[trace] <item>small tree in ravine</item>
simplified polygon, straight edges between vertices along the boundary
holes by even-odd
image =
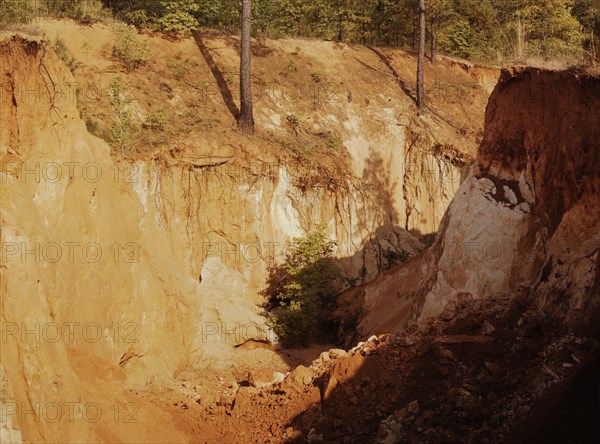
[[[275,292],[270,295],[272,304],[282,306],[283,310],[273,322],[273,328],[286,345],[304,345],[320,339],[328,339],[335,327],[331,316],[336,307],[336,296],[341,288],[342,271],[335,263],[333,256],[336,243],[325,236],[325,227],[320,225],[306,237],[294,239],[288,246],[287,253],[284,263],[271,272],[270,286]]]

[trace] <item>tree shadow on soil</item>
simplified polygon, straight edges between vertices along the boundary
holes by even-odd
[[[200,31],[195,29],[192,34],[197,45],[212,73],[217,83],[224,102],[232,116],[237,120],[239,116],[240,112],[225,78],[212,56],[209,49],[204,42]]]

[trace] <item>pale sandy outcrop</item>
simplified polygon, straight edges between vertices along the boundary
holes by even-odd
[[[436,243],[428,252],[388,272],[356,292],[355,297],[364,297],[366,314],[360,326],[364,335],[400,331],[410,320],[441,315],[447,303],[465,295],[475,299],[498,297],[528,296],[535,299],[544,313],[573,329],[588,328],[597,325],[599,313],[600,280],[600,157],[600,81],[590,75],[532,69],[505,70],[488,104],[485,133],[477,161],[458,190],[442,222]]]

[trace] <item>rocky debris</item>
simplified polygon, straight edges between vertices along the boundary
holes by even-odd
[[[331,355],[326,351],[325,351],[321,353],[319,358],[321,362],[325,362],[324,363],[332,361],[331,360]]]
[[[450,300],[446,305],[443,310],[440,316],[441,319],[448,321],[452,320],[455,316],[456,313],[457,303],[455,300]]]
[[[408,327],[404,334],[372,337],[348,351],[323,352],[310,366],[298,366],[280,382],[260,388],[239,381],[238,388],[227,377],[220,380],[221,389],[216,400],[200,386],[205,402],[197,404],[182,398],[177,406],[168,405],[190,418],[201,417],[205,425],[222,430],[232,430],[231,435],[223,435],[226,442],[244,442],[434,443],[513,442],[513,436],[529,436],[531,427],[520,428],[523,424],[540,423],[545,413],[537,410],[538,402],[561,390],[590,362],[599,356],[599,346],[590,338],[578,336],[556,327],[528,300],[499,299],[492,301],[468,300],[457,305],[453,320],[431,319]],[[198,385],[180,383],[180,390],[191,391]],[[483,335],[482,330],[489,324],[494,326]],[[252,378],[263,375],[258,372]]]
[[[311,370],[313,369],[300,365],[293,370],[285,379],[280,386],[285,390],[294,390],[300,393],[304,391],[305,386],[310,385],[314,378],[316,374]]]
[[[253,387],[262,388],[270,386],[274,384],[282,382],[285,378],[286,375],[283,373],[267,369],[263,369],[253,372],[249,373],[248,377],[248,381]]]
[[[407,329],[407,333],[364,342],[336,361],[324,377],[320,413],[307,418],[303,414],[296,418],[295,425],[305,420],[305,435],[311,429],[326,442],[375,443],[501,442],[507,440],[524,421],[537,414],[536,401],[566,385],[584,363],[597,358],[598,348],[591,339],[568,334],[552,327],[540,312],[532,308],[531,301],[515,301],[505,298],[492,301],[478,301],[468,298],[455,305],[452,319],[440,317]],[[523,321],[516,326],[515,318]],[[363,355],[371,348],[371,354]]]
[[[341,349],[330,349],[328,353],[329,357],[334,360],[344,356],[346,356],[347,352]]]

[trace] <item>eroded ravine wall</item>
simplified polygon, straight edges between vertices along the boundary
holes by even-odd
[[[485,135],[477,161],[458,190],[441,224],[437,240],[431,250],[366,285],[362,291],[366,315],[360,326],[364,335],[399,331],[412,320],[440,315],[449,302],[467,298],[532,297],[547,317],[572,330],[597,328],[599,316],[600,197],[600,80],[592,75],[524,68],[504,71],[487,107]]]
[[[327,222],[330,235],[338,241],[340,261],[349,275],[368,280],[381,271],[383,250],[416,252],[420,244],[402,228],[418,229],[424,233],[433,229],[457,183],[460,168],[431,154],[419,156],[417,143],[412,145],[410,155],[404,150],[405,132],[399,131],[380,154],[380,165],[393,172],[391,181],[370,181],[370,188],[357,179],[337,188],[297,186],[298,171],[279,164],[253,174],[248,162],[228,160],[226,166],[201,157],[189,159],[160,158],[136,161],[115,161],[106,143],[88,133],[73,100],[58,100],[56,85],[72,82],[71,74],[41,39],[4,36],[1,45],[3,98],[0,122],[2,255],[0,317],[2,324],[2,402],[12,421],[3,421],[3,436],[18,441],[21,432],[25,441],[40,442],[111,440],[108,411],[128,400],[124,389],[159,383],[186,369],[208,365],[227,367],[232,347],[254,335],[264,335],[267,330],[259,306],[270,259],[282,259],[286,240],[303,234],[316,222]],[[398,209],[412,200],[412,206],[429,215],[420,226],[418,218],[390,217],[390,205]],[[90,421],[81,407],[96,401],[105,414],[99,422]],[[23,92],[23,86],[42,83],[47,100]],[[55,421],[48,421],[46,407],[58,403],[63,412]],[[140,426],[134,432],[157,439],[161,431]],[[150,406],[140,424],[153,423]]]

